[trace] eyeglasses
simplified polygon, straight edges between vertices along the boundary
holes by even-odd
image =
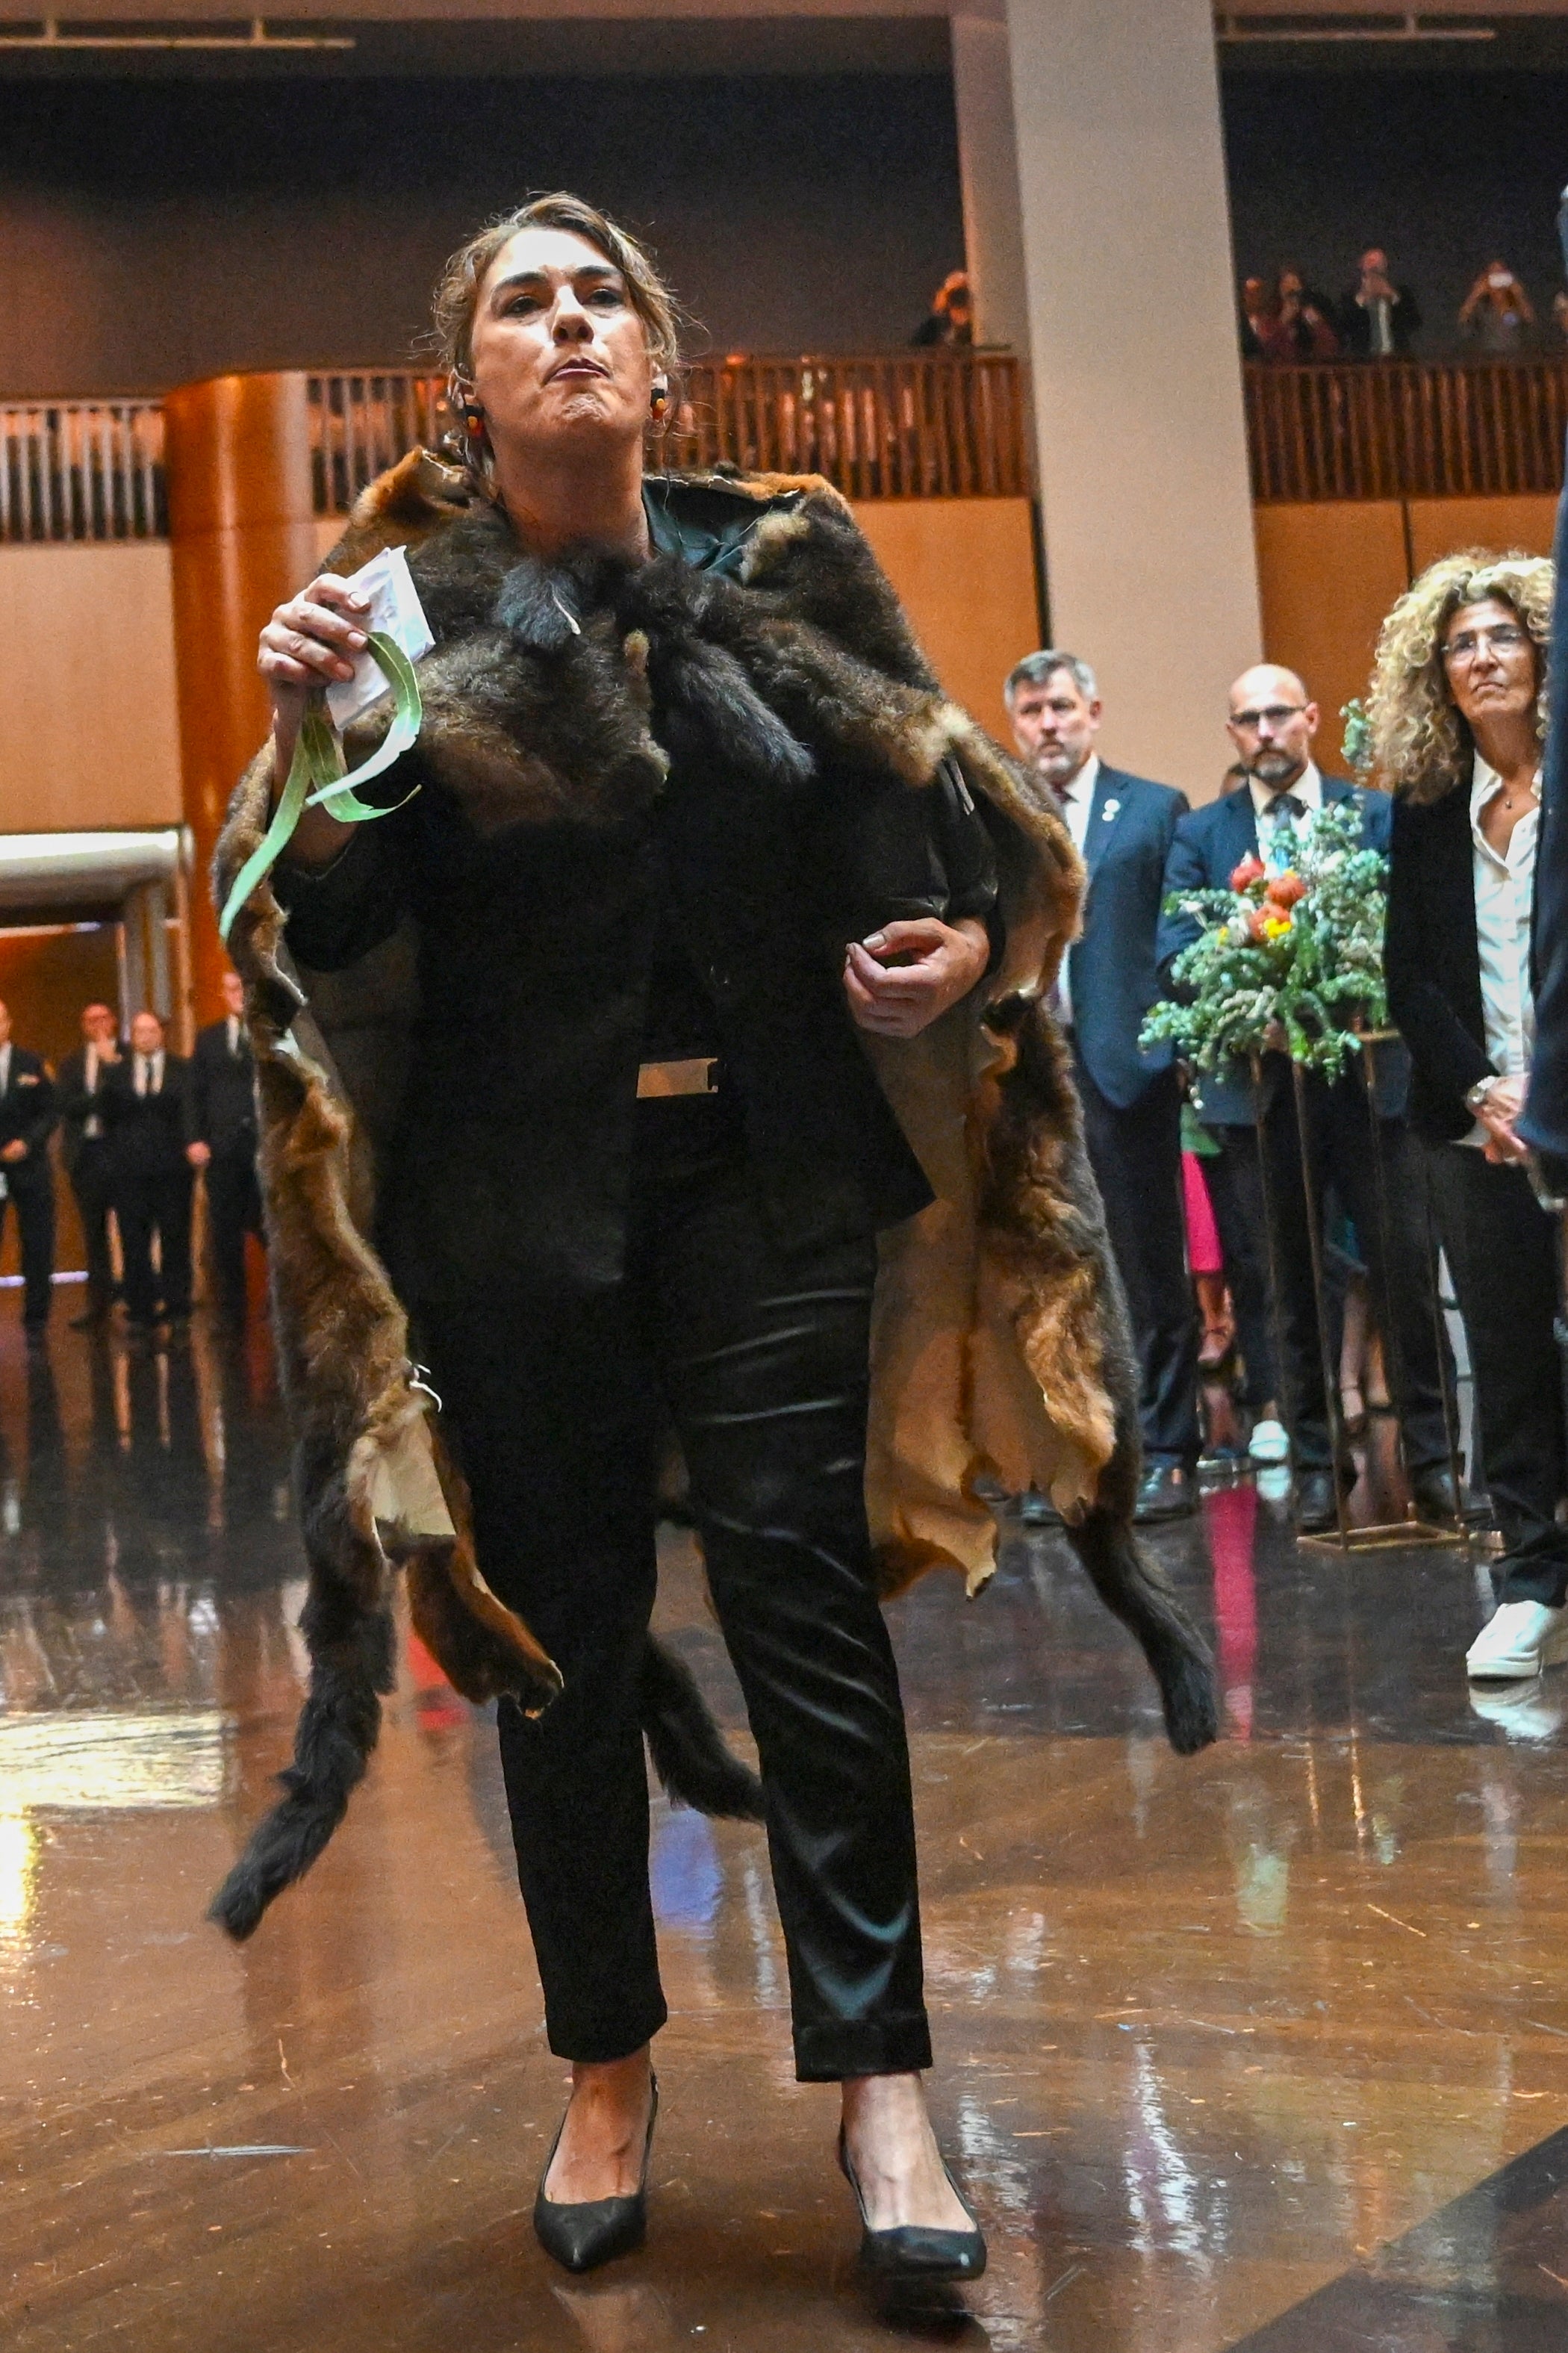
[[[1306,707],[1274,704],[1259,710],[1245,710],[1231,714],[1231,724],[1246,732],[1255,733],[1265,721],[1274,729],[1281,728],[1289,719],[1301,713]]]
[[[1529,642],[1528,632],[1515,625],[1502,624],[1489,629],[1462,632],[1444,645],[1441,657],[1449,666],[1468,666],[1482,649],[1489,647],[1494,653],[1506,658]]]

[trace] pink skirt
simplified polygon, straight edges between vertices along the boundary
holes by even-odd
[[[1224,1271],[1224,1260],[1217,1229],[1200,1156],[1185,1150],[1182,1155],[1184,1207],[1188,1244],[1189,1269],[1193,1274],[1218,1274]]]

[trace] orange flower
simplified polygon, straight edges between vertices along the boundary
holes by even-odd
[[[1301,877],[1291,869],[1272,877],[1267,886],[1266,898],[1281,910],[1289,910],[1308,895],[1308,886]]]
[[[1261,860],[1254,855],[1249,854],[1241,860],[1233,871],[1229,879],[1229,889],[1238,893],[1247,891],[1265,875],[1266,870]]]

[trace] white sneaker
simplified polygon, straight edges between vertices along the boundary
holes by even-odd
[[[1500,1605],[1470,1647],[1466,1660],[1468,1676],[1477,1680],[1509,1681],[1532,1677],[1568,1659],[1568,1607],[1552,1608],[1531,1599]]]
[[[1253,1461],[1265,1464],[1278,1464],[1289,1461],[1290,1450],[1289,1435],[1283,1425],[1276,1419],[1267,1419],[1255,1423],[1248,1443],[1248,1454]]]
[[[1537,1679],[1504,1684],[1477,1684],[1468,1693],[1468,1706],[1473,1715],[1498,1726],[1508,1740],[1519,1742],[1554,1742],[1568,1719],[1568,1696],[1561,1683],[1552,1687]]]

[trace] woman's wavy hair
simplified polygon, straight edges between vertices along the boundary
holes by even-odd
[[[1393,607],[1380,633],[1368,709],[1373,766],[1380,783],[1414,802],[1430,804],[1468,778],[1474,748],[1470,729],[1455,704],[1442,657],[1443,638],[1453,613],[1467,606],[1495,598],[1510,607],[1537,648],[1536,728],[1543,742],[1546,725],[1546,659],[1555,575],[1552,561],[1514,549],[1500,555],[1478,548],[1452,554],[1431,565]]]
[[[674,298],[642,245],[603,212],[569,192],[559,191],[540,195],[495,220],[465,242],[450,258],[437,285],[434,299],[434,335],[441,361],[450,376],[468,381],[472,370],[472,332],[481,288],[490,266],[513,236],[533,226],[572,231],[592,245],[624,276],[630,303],[642,321],[654,366],[672,378],[679,364],[679,315]]]

